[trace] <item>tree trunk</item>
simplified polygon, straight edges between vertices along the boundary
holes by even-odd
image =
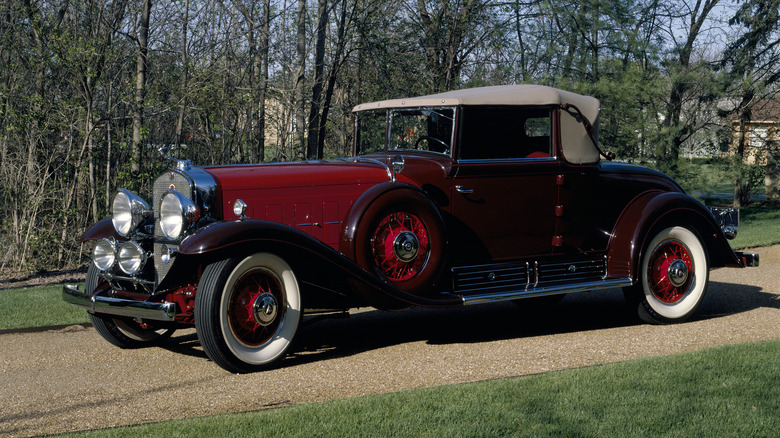
[[[306,39],[305,17],[306,15],[306,0],[298,0],[298,7],[297,37],[296,52],[297,57],[296,66],[296,76],[294,100],[295,128],[295,136],[297,145],[300,149],[298,154],[301,158],[305,157],[306,147],[305,140],[306,126],[304,92],[305,80]]]
[[[306,159],[313,159],[322,158],[321,154],[318,150],[320,127],[321,96],[322,97],[325,48],[326,30],[328,19],[328,13],[327,0],[318,0],[318,15],[316,39],[315,52],[315,72],[314,83],[312,87],[312,100],[310,106]]]
[[[141,135],[144,108],[146,76],[148,64],[147,63],[148,39],[150,16],[152,5],[152,0],[144,0],[139,26],[138,49],[136,72],[136,82],[135,103],[133,113],[132,157],[131,172],[136,178],[142,171],[141,165],[143,150]]]
[[[669,149],[663,144],[659,145],[657,160],[672,164],[672,168],[676,168],[676,163],[679,157],[679,149],[689,133],[690,126],[685,125],[681,117],[684,98],[687,91],[693,86],[688,75],[691,57],[695,41],[699,37],[702,27],[710,12],[720,0],[704,0],[703,5],[701,0],[697,0],[696,6],[691,14],[687,37],[684,45],[678,48],[679,54],[677,61],[680,69],[677,75],[673,75],[666,117],[664,123],[672,132],[671,144],[668,145]],[[701,5],[701,11],[698,10]]]
[[[776,206],[780,206],[780,141],[767,141],[767,160],[765,172],[766,201],[771,205]]]
[[[180,90],[181,94],[176,126],[175,139],[173,146],[178,148],[184,141],[183,124],[186,108],[186,101],[188,82],[188,55],[187,44],[189,13],[189,0],[185,0],[183,8],[181,46],[181,57],[182,69],[180,81]]]
[[[322,111],[321,120],[319,127],[317,149],[317,156],[321,159],[324,155],[324,147],[326,131],[326,125],[329,113],[330,105],[335,88],[338,73],[344,61],[344,53],[347,40],[346,36],[347,16],[354,17],[352,13],[357,6],[357,1],[353,2],[349,9],[346,0],[342,0],[342,9],[339,15],[339,20],[337,34],[336,51],[333,58],[328,77],[328,81],[322,106]]]
[[[265,105],[268,86],[269,74],[269,42],[270,20],[270,12],[271,4],[270,0],[264,0],[263,7],[263,18],[260,36],[260,57],[259,61],[262,62],[261,75],[258,93],[258,119],[256,143],[256,148],[258,161],[263,162],[265,159],[265,142],[266,110]]]
[[[737,167],[738,171],[735,179],[734,188],[733,207],[738,208],[742,206],[743,193],[743,173],[742,169],[744,165],[743,161],[747,134],[747,123],[749,119],[744,112],[743,112],[740,118],[739,129],[739,136],[734,157],[737,163]]]

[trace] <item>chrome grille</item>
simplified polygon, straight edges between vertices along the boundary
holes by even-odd
[[[192,185],[189,179],[174,169],[165,173],[156,179],[153,186],[153,204],[155,220],[155,235],[156,237],[154,247],[154,262],[157,279],[157,285],[165,277],[170,269],[171,264],[166,264],[162,262],[163,245],[160,241],[163,235],[160,225],[159,217],[160,205],[162,196],[171,188],[175,190],[191,200],[193,195]],[[178,245],[169,242],[167,245],[171,250],[178,250]]]

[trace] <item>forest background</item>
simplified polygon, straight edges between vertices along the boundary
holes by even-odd
[[[720,156],[736,138],[736,152],[718,162],[730,175],[736,206],[749,202],[751,189],[764,184],[764,174],[773,167],[743,165],[746,125],[759,107],[777,98],[780,75],[780,0],[678,0],[670,3],[656,0],[82,0],[0,0],[0,270],[7,274],[81,267],[88,259],[78,239],[89,224],[109,215],[115,187],[127,187],[148,199],[149,185],[170,163],[156,150],[169,146],[168,153],[203,165],[348,156],[351,148],[353,106],[366,101],[417,95],[467,87],[517,83],[543,84],[598,97],[602,103],[600,142],[620,160],[650,165],[686,181],[701,179],[686,168],[692,156]]]

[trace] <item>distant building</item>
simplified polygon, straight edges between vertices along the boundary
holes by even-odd
[[[753,107],[750,121],[745,126],[745,148],[742,160],[747,164],[753,164],[766,165],[768,152],[780,150],[780,97],[761,101]],[[736,154],[742,132],[739,120],[731,120],[732,131],[729,149],[730,154]]]

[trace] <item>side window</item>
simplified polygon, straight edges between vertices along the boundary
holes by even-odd
[[[459,159],[508,159],[539,158],[551,156],[551,109],[547,107],[483,106],[467,106],[462,108]]]

